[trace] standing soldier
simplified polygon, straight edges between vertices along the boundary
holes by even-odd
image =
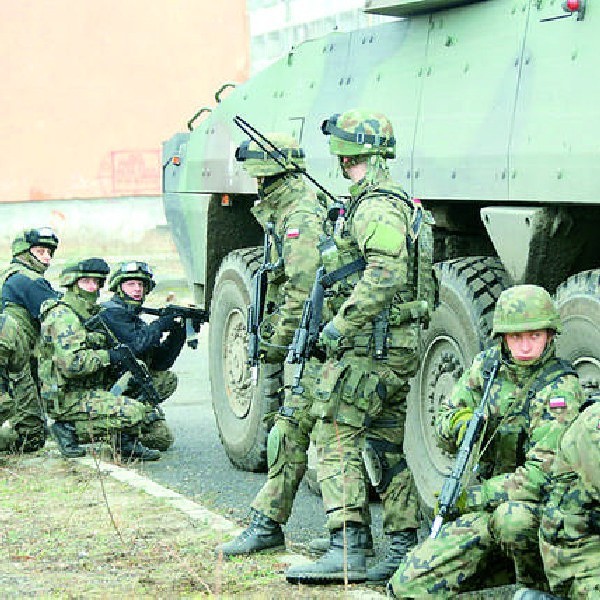
[[[33,451],[43,447],[45,440],[45,428],[43,411],[39,397],[39,383],[37,373],[37,358],[40,327],[39,322],[41,303],[50,298],[56,298],[58,294],[44,277],[59,242],[57,236],[50,227],[25,230],[16,236],[12,244],[12,260],[8,267],[0,274],[0,283],[2,290],[2,311],[12,317],[17,324],[17,328],[8,328],[24,338],[23,349],[30,364],[30,370],[36,384],[35,394],[21,397],[17,391],[14,399],[15,413],[14,420],[19,423],[16,447],[28,451]],[[11,343],[16,346],[22,344],[14,338]]]
[[[85,449],[78,445],[81,438],[90,441],[107,434],[114,434],[113,443],[124,458],[138,458],[144,460],[157,460],[161,452],[144,447],[137,439],[141,424],[149,411],[148,407],[136,400],[107,391],[116,378],[113,367],[118,367],[124,359],[121,348],[110,348],[111,344],[104,334],[89,331],[84,324],[101,310],[97,302],[100,289],[109,273],[109,267],[102,258],[90,258],[66,266],[60,274],[60,284],[68,290],[61,299],[48,299],[41,307],[41,322],[40,377],[42,384],[42,396],[46,403],[48,412],[55,420],[51,428],[63,456],[72,458],[85,455]]]
[[[24,335],[20,332],[16,321],[8,314],[0,314],[0,445],[0,451],[12,451],[17,446],[28,448],[20,441],[28,438],[27,428],[23,431],[20,419],[24,414],[23,407],[37,408],[38,404],[38,391],[30,369],[30,354]],[[4,422],[10,419],[11,423],[11,428],[1,427]],[[17,398],[19,403],[17,407]]]
[[[174,393],[177,387],[177,375],[170,369],[181,351],[186,337],[183,323],[179,322],[171,315],[165,315],[147,324],[140,316],[146,295],[155,287],[152,270],[146,262],[130,261],[120,264],[110,277],[109,288],[115,294],[110,300],[102,304],[102,318],[113,333],[118,341],[130,347],[135,356],[146,364],[160,399],[164,401]],[[161,409],[157,407],[149,416],[142,429],[141,441],[146,446],[165,452],[173,444],[174,436],[167,424]],[[167,333],[166,339],[161,340],[163,333]]]
[[[263,362],[281,364],[300,319],[304,301],[308,296],[320,261],[318,245],[326,215],[316,196],[308,187],[301,175],[295,173],[292,163],[304,167],[304,152],[292,137],[280,133],[267,136],[275,148],[271,151],[263,150],[253,141],[244,141],[236,151],[236,157],[250,176],[257,179],[259,200],[251,211],[266,232],[270,231],[277,258],[270,263],[277,266],[269,272],[265,306],[269,312],[260,327],[260,357]],[[286,523],[290,515],[294,498],[307,466],[307,451],[314,420],[310,415],[310,396],[295,394],[290,390],[290,367],[286,365],[284,400],[269,434],[267,446],[268,478],[252,504],[253,513],[251,523],[237,538],[218,547],[216,551],[228,555],[246,554],[285,545],[281,525]],[[312,380],[320,365],[316,360],[307,366],[303,379],[305,389],[312,390]]]
[[[540,531],[540,547],[545,570],[552,592],[566,598],[577,600],[600,598],[600,400],[595,397],[585,404],[581,413],[565,433],[561,441],[548,486],[549,497],[543,510]],[[549,600],[556,597],[537,590],[520,590],[515,596],[515,600]]]
[[[475,357],[471,366],[455,385],[451,397],[444,401],[435,420],[441,445],[447,451],[456,452],[475,409],[480,405],[484,389],[489,386],[489,398],[485,412],[486,417],[480,450],[476,448],[474,454],[479,479],[461,494],[455,506],[455,519],[444,524],[435,538],[429,538],[408,554],[387,587],[394,598],[419,598],[433,594],[449,597],[462,592],[510,582],[515,577],[518,585],[544,585],[545,579],[539,550],[538,533],[540,510],[545,484],[554,460],[560,436],[578,413],[584,394],[571,364],[556,358],[554,337],[561,329],[560,317],[547,290],[535,285],[517,285],[502,292],[495,307],[492,335],[498,339],[495,344]]]
[[[418,511],[415,485],[402,451],[409,379],[416,373],[419,364],[418,347],[420,326],[434,302],[435,286],[432,265],[432,219],[417,201],[412,201],[402,189],[391,180],[386,160],[395,156],[395,141],[391,123],[385,115],[365,110],[351,110],[334,116],[323,122],[323,132],[330,136],[330,152],[338,157],[344,177],[351,180],[351,197],[347,205],[345,229],[334,236],[335,243],[322,251],[322,259],[329,279],[338,281],[333,288],[332,308],[335,315],[324,327],[319,340],[326,349],[327,359],[316,387],[313,412],[318,418],[314,433],[318,457],[318,472],[330,534],[328,551],[316,562],[291,568],[286,573],[287,580],[293,583],[343,582],[346,577],[352,582],[387,580],[408,550],[417,543]],[[368,525],[361,510],[368,498],[368,489],[363,476],[365,468],[383,503],[384,531],[390,538],[389,554],[366,573],[365,542]]]

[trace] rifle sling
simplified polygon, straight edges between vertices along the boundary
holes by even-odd
[[[320,282],[324,289],[329,289],[336,283],[344,279],[357,272],[364,270],[367,264],[364,258],[360,256],[360,258],[337,269],[336,270],[326,274],[321,278]]]

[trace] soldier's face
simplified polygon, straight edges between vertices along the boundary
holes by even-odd
[[[532,361],[540,357],[543,352],[550,337],[548,330],[544,329],[531,331],[514,333],[507,333],[504,335],[507,346],[513,358],[520,361]]]
[[[140,301],[143,300],[144,294],[144,282],[140,280],[132,279],[130,280],[126,280],[121,283],[121,289],[125,295],[136,301]]]
[[[47,247],[41,246],[32,246],[30,249],[30,253],[39,261],[43,264],[47,266],[50,264],[52,257],[53,253],[51,249]]]
[[[353,157],[339,156],[340,164],[344,177],[350,180],[354,183],[357,183],[365,177],[367,169],[367,165],[366,161],[356,162]]]
[[[83,277],[78,279],[77,284],[79,288],[87,292],[97,292],[100,288],[100,282],[98,278],[92,277]]]

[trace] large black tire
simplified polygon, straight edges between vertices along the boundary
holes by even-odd
[[[588,395],[600,392],[600,269],[581,272],[572,276],[559,286],[556,293],[556,300],[563,324],[563,332],[558,336],[557,345],[558,354],[573,363],[579,374],[581,383]]]
[[[436,445],[434,421],[441,399],[449,395],[455,382],[470,365],[474,356],[489,345],[494,305],[499,295],[508,284],[508,279],[499,260],[491,257],[469,257],[443,262],[436,266],[440,284],[440,302],[433,314],[428,328],[423,332],[421,342],[421,368],[412,383],[409,398],[405,439],[405,449],[408,463],[412,470],[424,510],[431,509],[435,502],[435,493],[440,491],[444,477],[451,468],[453,460]]]
[[[209,345],[209,368],[213,409],[221,441],[232,464],[240,469],[252,471],[266,471],[266,443],[269,427],[264,418],[266,414],[277,410],[280,403],[282,384],[282,367],[272,365],[260,365],[258,385],[252,385],[247,359],[248,338],[246,328],[246,316],[251,294],[251,278],[260,265],[262,248],[249,248],[230,252],[222,262],[216,277],[210,312]]]

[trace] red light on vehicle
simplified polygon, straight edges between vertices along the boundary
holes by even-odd
[[[173,156],[171,160],[172,164],[176,166],[178,166],[181,164],[181,160],[179,156]]]
[[[569,11],[574,12],[578,12],[580,9],[580,4],[579,0],[567,0],[566,3],[566,7]]]
[[[230,197],[228,194],[224,194],[221,198],[221,206],[222,206],[226,207],[231,205],[231,202]]]

